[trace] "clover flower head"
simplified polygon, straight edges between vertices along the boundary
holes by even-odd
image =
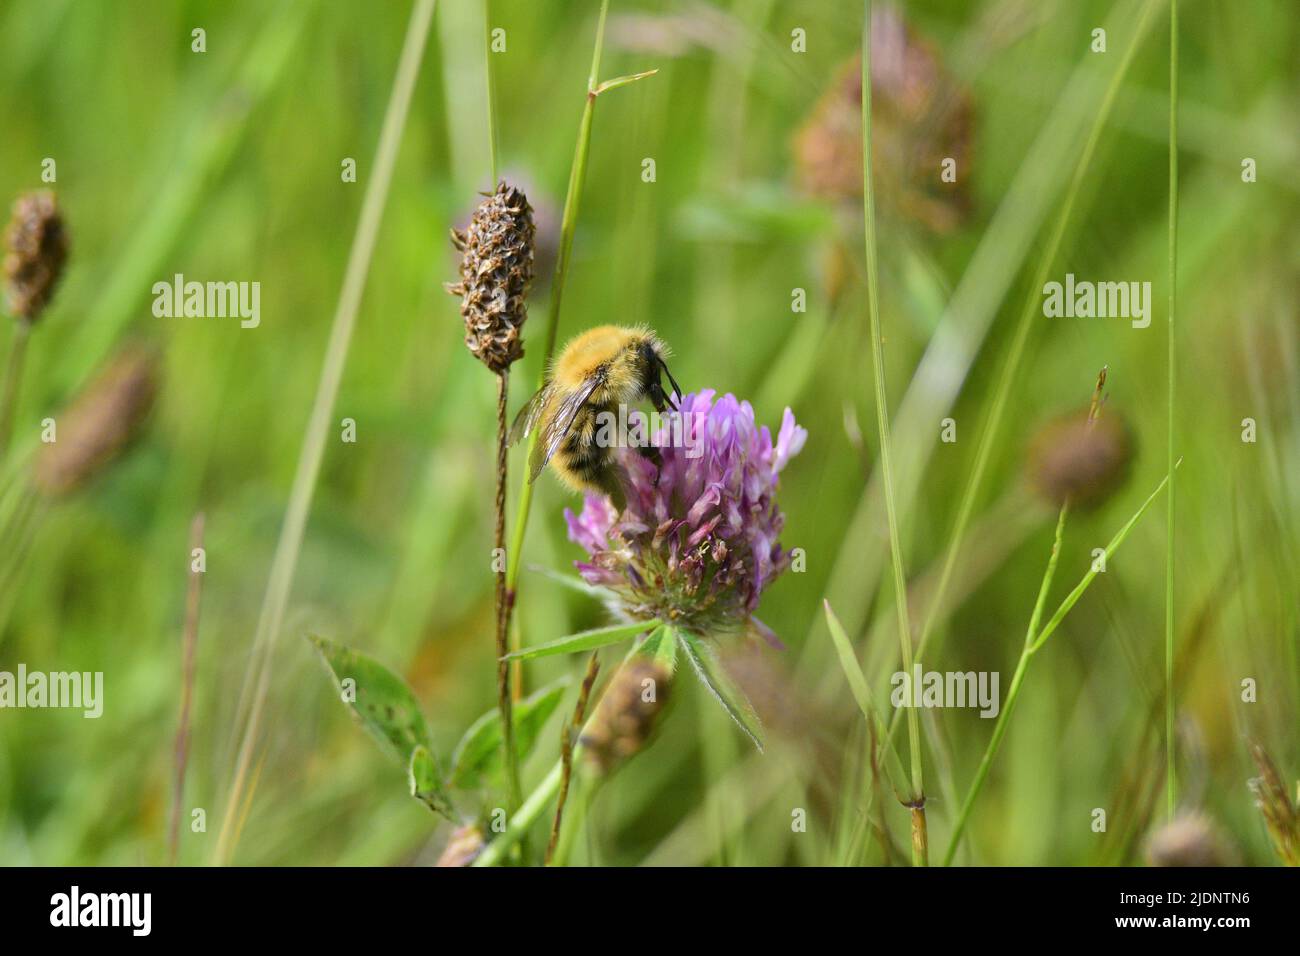
[[[606,590],[617,614],[631,620],[657,620],[699,634],[713,634],[752,627],[774,642],[775,638],[752,617],[763,591],[790,563],[778,540],[785,519],[776,502],[779,474],[804,445],[807,435],[787,408],[775,441],[766,426],[757,426],[751,405],[728,394],[715,400],[713,389],[686,395],[651,439],[652,455],[636,449],[619,449],[626,504],[620,513],[606,496],[589,494],[579,515],[566,508],[569,537],[588,552],[588,559],[575,564],[587,583]]]

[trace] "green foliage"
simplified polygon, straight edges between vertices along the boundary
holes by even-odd
[[[678,643],[677,630],[661,624],[629,652],[629,657],[640,656],[648,658],[666,669],[669,674],[675,673]]]
[[[752,742],[759,752],[763,752],[763,728],[747,696],[725,672],[708,640],[685,631],[673,630],[678,644],[692,665],[697,676],[713,697]]]
[[[429,745],[429,732],[423,713],[412,691],[402,679],[377,661],[348,647],[312,634],[309,639],[316,648],[333,677],[344,702],[364,729],[394,758],[405,766],[411,762],[413,752],[419,747]]]
[[[970,215],[940,235],[890,204],[898,185],[876,167],[878,289],[901,547],[927,671],[1001,670],[1004,696],[1042,576],[1054,513],[1025,491],[1024,455],[1042,421],[1079,404],[1103,363],[1111,367],[1109,414],[1125,417],[1137,452],[1129,485],[1093,512],[1072,512],[1033,666],[956,860],[992,864],[1136,864],[1164,773],[1165,502],[1157,500],[1100,574],[1091,561],[1166,474],[1168,428],[1178,445],[1174,716],[1207,742],[1203,762],[1178,752],[1182,800],[1198,794],[1251,866],[1275,861],[1245,781],[1256,774],[1233,726],[1260,736],[1292,792],[1300,763],[1300,518],[1295,250],[1300,243],[1293,132],[1300,88],[1300,23],[1286,2],[1180,5],[1176,405],[1167,400],[1169,4],[1081,0],[1008,25],[978,4],[912,0],[898,5],[971,97]],[[0,208],[41,183],[42,159],[53,157],[73,243],[66,279],[28,344],[7,468],[40,449],[39,422],[68,405],[98,366],[131,336],[160,349],[164,385],[146,432],[81,493],[34,509],[3,488],[0,542],[0,662],[106,672],[103,719],[31,709],[0,714],[0,861],[21,866],[165,863],[161,834],[179,706],[188,527],[198,509],[209,517],[186,796],[224,797],[244,674],[378,141],[411,5],[191,0],[183,9],[12,0],[0,5]],[[879,474],[860,202],[819,200],[802,189],[790,146],[859,46],[857,2],[653,4],[613,0],[599,81],[658,68],[658,76],[598,96],[555,335],[558,345],[597,323],[648,324],[673,347],[672,371],[686,389],[731,390],[771,426],[788,403],[811,437],[782,479],[783,547],[804,549],[808,569],[776,580],[757,612],[789,646],[766,656],[779,693],[816,733],[769,724],[760,756],[730,732],[702,741],[686,707],[669,709],[654,759],[630,761],[600,798],[595,861],[620,865],[899,863],[907,813],[880,799],[849,854],[837,821],[857,821],[872,789],[864,700],[894,724],[886,693],[901,658]],[[286,633],[365,634],[369,653],[400,666],[424,704],[395,728],[366,727],[430,795],[430,763],[450,773],[448,749],[493,701],[492,454],[494,383],[463,349],[448,235],[490,184],[480,3],[439,2],[364,286],[285,613]],[[279,635],[263,720],[275,739],[252,796],[238,864],[387,865],[405,861],[448,830],[398,787],[338,713],[305,643]],[[556,242],[587,93],[597,4],[492,0],[510,50],[493,58],[500,174],[523,181],[550,246]],[[582,503],[546,473],[528,488],[532,513],[523,547],[507,549],[517,589],[515,648],[603,629],[608,620],[573,574],[562,510]],[[921,720],[933,847],[945,846],[994,728],[968,711],[934,711]],[[156,319],[149,286],[179,271],[190,280],[260,280],[262,325],[245,331],[224,319]],[[1037,278],[1152,281],[1153,323],[1043,318]],[[514,414],[544,373],[554,270],[540,259],[508,410]],[[582,658],[520,655],[527,693],[581,673]],[[646,626],[621,634],[603,656],[625,651],[691,654]],[[830,809],[790,836],[789,813],[815,780]],[[525,795],[540,787],[557,742],[543,729],[524,774]],[[535,800],[524,843],[537,855],[556,800]],[[526,449],[510,450],[510,528],[521,505]],[[182,833],[180,862],[207,863],[214,839]],[[853,647],[863,694],[821,603],[827,598]],[[1105,836],[1078,824],[1100,804],[1116,808]],[[1265,674],[1258,704],[1241,703],[1234,680]],[[637,23],[672,33],[652,52],[628,30]],[[810,54],[789,51],[790,12],[797,9]],[[209,53],[189,52],[190,23],[207,27]],[[1108,28],[1110,53],[1086,49],[1091,27]],[[0,364],[10,356],[12,325],[0,321]],[[357,443],[337,440],[344,415],[357,421]],[[939,421],[956,420],[956,444],[939,442]],[[358,182],[340,181],[342,158],[357,161]],[[793,288],[807,292],[807,313],[790,313]],[[642,158],[656,159],[657,182],[640,181]],[[1258,442],[1240,440],[1245,416],[1258,423]],[[1241,180],[1244,157],[1258,163],[1258,181]],[[931,603],[951,554],[943,603]],[[580,836],[572,862],[593,860]]]
[[[507,658],[525,660],[597,649],[601,647],[620,642],[650,629],[655,625],[640,622],[629,624],[619,624],[572,634],[510,654]]]
[[[858,663],[849,639],[827,600],[824,607],[829,630],[842,668],[860,712],[874,731],[878,744],[885,754],[885,769],[892,789],[901,803],[910,798],[911,792],[906,770],[892,742],[888,727],[880,715],[865,677]]]
[[[456,820],[454,809],[442,781],[441,774],[435,760],[430,752],[423,744],[412,749],[408,771],[408,779],[411,795],[425,804],[431,810],[452,821]]]
[[[453,753],[449,784],[457,788],[470,789],[497,783],[502,767],[503,750],[500,712],[494,709],[485,713],[469,727]],[[515,749],[521,762],[528,756],[546,722],[560,704],[569,681],[562,679],[540,689],[515,705],[513,713]]]

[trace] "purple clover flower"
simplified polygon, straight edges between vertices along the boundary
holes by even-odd
[[[752,617],[764,588],[789,565],[789,555],[777,541],[785,521],[775,497],[780,472],[802,448],[807,436],[787,407],[775,443],[767,426],[757,427],[751,405],[727,394],[715,402],[713,389],[686,395],[651,442],[658,455],[648,456],[635,449],[619,449],[627,505],[620,514],[605,495],[587,494],[581,514],[564,510],[570,539],[588,551],[589,560],[574,562],[587,583],[609,591],[613,610],[631,620],[659,620],[703,636],[752,627],[774,643],[776,637]]]

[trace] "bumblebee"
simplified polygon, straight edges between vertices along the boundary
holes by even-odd
[[[577,492],[594,491],[607,494],[621,507],[624,503],[613,446],[596,440],[602,414],[618,415],[620,405],[631,405],[648,398],[658,412],[666,409],[669,397],[662,385],[661,375],[666,375],[677,398],[681,393],[664,360],[669,353],[665,344],[650,330],[609,325],[592,328],[569,341],[553,364],[549,380],[521,409],[511,430],[511,444],[539,429],[540,433],[529,457],[529,482],[534,481],[548,463],[564,483]]]

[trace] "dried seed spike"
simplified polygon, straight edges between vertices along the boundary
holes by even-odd
[[[73,492],[91,479],[135,437],[152,408],[158,388],[156,354],[150,349],[136,346],[121,352],[56,420],[56,440],[44,446],[36,462],[33,478],[36,489],[50,496],[57,497]]]
[[[29,323],[35,322],[48,304],[62,274],[69,250],[68,232],[54,194],[48,190],[22,194],[13,205],[12,218],[5,232],[4,278],[9,306],[14,315]]]
[[[461,282],[445,286],[448,292],[461,297],[461,314],[465,323],[467,348],[492,371],[501,373],[522,356],[521,328],[527,317],[526,298],[532,280],[535,232],[531,208],[523,192],[503,181],[479,204],[465,233],[452,232],[452,244],[463,254],[460,269]]]

